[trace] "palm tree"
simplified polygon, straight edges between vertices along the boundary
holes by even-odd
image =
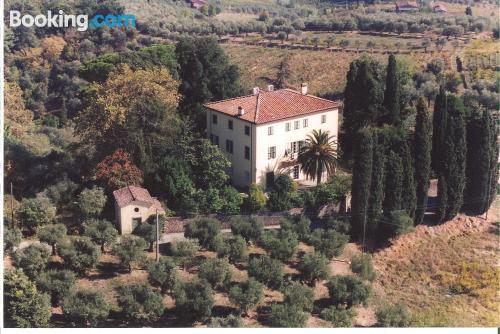
[[[333,139],[333,136],[330,136],[329,131],[313,130],[312,135],[308,135],[305,144],[301,149],[298,157],[298,161],[301,165],[301,169],[306,175],[308,179],[316,180],[318,185],[320,184],[323,172],[326,171],[328,175],[333,174],[337,163],[337,156],[336,143]]]

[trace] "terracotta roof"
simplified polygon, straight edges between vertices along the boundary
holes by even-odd
[[[123,207],[135,201],[145,202],[150,207],[153,205],[160,210],[164,211],[162,207],[160,202],[155,198],[150,195],[147,189],[135,186],[128,186],[117,190],[112,193],[119,207]]]
[[[297,91],[289,89],[281,89],[272,91],[261,91],[257,94],[239,97],[205,104],[204,106],[213,110],[257,124],[261,124],[303,115],[339,107],[341,103],[328,100],[307,94],[302,94]],[[244,108],[244,114],[241,116],[238,115],[238,107]]]

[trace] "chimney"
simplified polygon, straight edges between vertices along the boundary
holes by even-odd
[[[303,95],[307,95],[308,91],[308,84],[306,83],[302,83],[301,86],[301,92]]]
[[[268,85],[267,88],[268,92],[274,91],[274,85]]]
[[[259,94],[259,87],[254,87],[253,90],[253,95],[255,95]]]
[[[238,106],[238,116],[243,116],[245,113],[245,111],[243,107],[242,106]]]

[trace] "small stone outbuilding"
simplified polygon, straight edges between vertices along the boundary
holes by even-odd
[[[115,218],[121,234],[129,234],[140,224],[146,221],[150,216],[158,214],[165,214],[165,211],[160,202],[160,201],[150,195],[147,189],[135,186],[127,186],[112,192],[115,200]]]

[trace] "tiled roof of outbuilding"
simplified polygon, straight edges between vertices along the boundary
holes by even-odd
[[[117,190],[112,193],[119,207],[123,207],[135,201],[144,202],[149,205],[150,208],[153,204],[159,211],[165,212],[160,202],[155,198],[150,195],[147,189],[135,186],[127,186]]]

